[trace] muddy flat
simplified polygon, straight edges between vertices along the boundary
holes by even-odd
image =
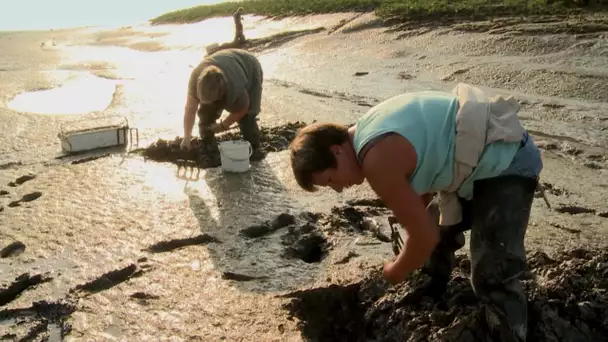
[[[258,55],[266,73],[260,122],[264,135],[262,153],[253,157],[251,170],[240,175],[221,172],[219,154],[179,150],[187,76],[203,55],[205,45],[214,42],[205,31],[229,18],[177,26],[137,26],[115,30],[71,30],[0,33],[0,128],[0,232],[0,339],[99,341],[124,340],[371,341],[485,341],[479,306],[468,281],[470,265],[465,246],[445,292],[432,291],[427,276],[416,271],[405,284],[390,286],[379,277],[383,261],[393,257],[387,211],[366,184],[339,194],[324,190],[305,195],[292,178],[286,149],[298,128],[315,120],[350,124],[380,101],[400,93],[421,90],[450,90],[459,82],[473,83],[495,94],[513,94],[523,106],[519,117],[542,149],[544,167],[541,180],[549,205],[538,195],[534,203],[526,240],[529,266],[526,275],[530,318],[529,341],[602,341],[608,334],[607,302],[608,166],[608,17],[601,14],[507,18],[489,21],[381,26],[372,14],[343,13],[276,20],[250,18],[252,43],[246,47]],[[139,130],[139,145],[69,156],[62,155],[57,134],[71,121],[112,115],[124,117]],[[34,108],[48,97],[43,91],[62,88],[52,96],[73,99],[55,108]],[[29,107],[11,108],[18,93]],[[237,130],[225,133],[219,140],[239,137]],[[52,39],[57,46],[41,48],[40,43]],[[78,114],[78,108],[92,108],[92,103],[100,107]]]

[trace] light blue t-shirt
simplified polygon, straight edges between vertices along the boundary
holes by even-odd
[[[361,151],[368,143],[385,134],[396,133],[406,138],[413,146],[417,154],[417,163],[415,171],[409,180],[412,187],[419,194],[441,191],[445,189],[451,184],[453,177],[455,129],[455,119],[458,108],[458,98],[450,93],[432,91],[425,91],[395,96],[373,107],[357,121],[354,142],[355,153],[359,156]],[[521,143],[496,142],[485,147],[477,167],[459,188],[458,195],[466,199],[472,198],[474,180],[495,177],[508,168]]]

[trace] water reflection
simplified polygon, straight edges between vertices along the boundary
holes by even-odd
[[[65,115],[75,115],[103,111],[111,104],[116,85],[115,81],[104,79],[85,73],[81,73],[64,85],[54,89],[20,93],[16,96],[8,103],[8,107],[15,111],[50,115],[54,114]]]

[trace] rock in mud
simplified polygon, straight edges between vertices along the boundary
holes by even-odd
[[[13,187],[15,187],[20,185],[28,181],[32,180],[36,178],[36,175],[31,173],[26,175],[21,176],[15,180],[8,183],[8,186]]]
[[[459,256],[456,268],[446,290],[440,294],[432,293],[427,286],[429,278],[421,272],[414,272],[405,283],[395,286],[388,285],[382,278],[380,270],[376,270],[360,281],[352,284],[330,286],[294,292],[284,296],[292,300],[283,306],[293,316],[299,319],[299,326],[305,339],[327,341],[489,341],[481,303],[476,297],[469,282],[470,262],[465,256]],[[574,250],[551,257],[541,252],[532,253],[528,258],[529,270],[538,277],[524,281],[528,295],[529,320],[528,341],[604,341],[608,333],[608,251]]]
[[[5,247],[1,250],[0,251],[0,258],[6,258],[23,253],[26,247],[23,243],[19,241],[15,241]]]
[[[174,140],[170,141],[160,139],[144,149],[133,151],[141,153],[145,158],[159,162],[169,162],[177,164],[178,160],[195,162],[196,166],[201,169],[217,167],[221,166],[220,155],[217,146],[204,146],[200,139],[192,139],[190,150],[182,150],[180,146],[182,138],[177,136]],[[264,159],[268,153],[285,150],[296,135],[298,130],[307,124],[298,121],[280,126],[267,128],[262,126],[261,131],[261,147],[250,158],[251,161],[258,161]],[[216,135],[218,142],[243,139],[239,131],[234,132],[228,132]]]
[[[3,306],[11,302],[21,295],[20,294],[28,289],[37,285],[43,283],[50,281],[54,278],[38,274],[38,275],[31,276],[27,273],[25,273],[16,278],[6,289],[0,290],[0,306]]]
[[[6,190],[0,190],[0,196],[4,196],[9,195],[9,192]]]

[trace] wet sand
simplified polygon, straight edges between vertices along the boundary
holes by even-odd
[[[608,108],[605,87],[608,70],[608,18],[598,15],[581,18],[545,17],[443,25],[414,23],[382,28],[371,14],[338,14],[285,20],[296,33],[261,39],[250,48],[258,54],[266,73],[260,124],[267,134],[264,152],[252,164],[252,171],[241,175],[222,174],[216,157],[174,153],[175,137],[181,135],[181,114],[188,72],[202,56],[206,42],[185,42],[169,34],[137,27],[101,33],[74,30],[28,33],[0,33],[0,48],[8,53],[0,60],[0,121],[5,133],[0,139],[0,227],[0,336],[10,340],[163,340],[250,340],[254,341],[347,340],[483,340],[477,304],[467,279],[469,270],[465,247],[445,295],[425,292],[426,275],[415,273],[406,284],[390,288],[379,277],[382,261],[392,257],[386,208],[375,202],[367,185],[337,195],[328,191],[305,195],[292,180],[285,148],[298,126],[314,121],[333,120],[349,124],[379,101],[402,92],[429,89],[449,91],[459,81],[475,83],[494,93],[513,93],[522,104],[521,118],[542,149],[545,166],[541,179],[551,207],[539,197],[534,203],[526,240],[530,267],[528,285],[531,319],[530,339],[597,341],[606,335],[606,260],[608,165]],[[87,72],[116,82],[109,106],[80,117],[122,115],[140,130],[140,145],[131,151],[109,150],[60,158],[57,131],[75,115],[48,115],[10,111],[7,103],[20,92],[59,87]],[[277,22],[251,18],[245,32],[254,25],[273,27]],[[40,48],[40,41],[56,40],[58,48]],[[184,175],[177,166],[201,167]],[[379,229],[369,229],[372,218]]]

